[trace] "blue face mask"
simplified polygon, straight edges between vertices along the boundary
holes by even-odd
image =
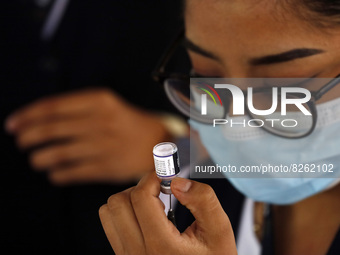
[[[290,139],[278,137],[268,133],[261,128],[221,125],[215,127],[190,120],[189,122],[192,128],[198,131],[202,142],[214,162],[221,166],[227,166],[229,165],[236,166],[238,170],[241,166],[261,166],[265,165],[278,166],[282,165],[290,167],[292,164],[296,164],[298,168],[307,164],[314,164],[316,173],[312,173],[297,172],[293,174],[282,173],[281,175],[274,173],[265,176],[270,178],[234,178],[231,173],[225,172],[223,173],[235,187],[246,196],[255,200],[275,204],[292,204],[318,193],[328,188],[339,181],[340,173],[340,99],[336,99],[317,106],[318,118],[317,126],[312,134],[304,138],[298,139]],[[245,117],[232,117],[234,122],[240,122],[240,118],[244,121]],[[322,168],[318,173],[318,166]],[[333,167],[330,172],[331,164]]]

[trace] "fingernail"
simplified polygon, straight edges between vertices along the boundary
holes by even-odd
[[[182,178],[177,178],[173,180],[171,184],[172,188],[173,188],[179,191],[184,193],[189,191],[190,187],[191,187],[192,183],[190,180]]]

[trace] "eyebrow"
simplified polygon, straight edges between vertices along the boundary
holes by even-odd
[[[188,49],[199,54],[203,56],[217,60],[219,60],[219,59],[216,55],[211,52],[204,49],[194,43],[189,39],[185,37],[183,40],[183,46]]]
[[[296,59],[303,58],[322,53],[324,52],[324,50],[318,49],[298,48],[300,49],[295,49],[291,50],[281,53],[273,55],[263,56],[265,57],[254,58],[249,61],[250,64],[255,65],[265,65],[278,63],[290,61]]]
[[[305,48],[298,48],[281,53],[252,59],[248,62],[252,65],[266,65],[278,63],[291,61],[295,59],[303,58],[311,56],[318,54],[324,53],[325,51],[321,49]],[[204,49],[197,45],[189,39],[185,37],[183,41],[183,44],[186,48],[203,56],[217,60],[221,59],[213,53],[209,51]]]

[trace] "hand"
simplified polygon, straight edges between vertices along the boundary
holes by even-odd
[[[181,234],[167,218],[164,212],[164,205],[158,197],[160,192],[160,182],[154,173],[149,173],[139,182],[137,186],[120,193],[115,194],[108,199],[108,203],[102,206],[99,211],[100,218],[105,232],[112,247],[117,255],[134,255],[138,254],[142,255],[146,254],[151,255],[198,255],[210,255],[208,254],[220,255],[237,254],[233,231],[229,220],[222,208],[212,188],[207,185],[181,178],[177,178],[172,181],[171,190],[180,203],[187,207],[197,220]]]
[[[33,168],[39,171],[47,171],[51,180],[58,184],[65,184],[73,182],[104,182],[127,181],[136,178],[153,168],[152,148],[157,143],[169,139],[167,131],[157,116],[138,109],[130,105],[109,90],[104,89],[77,92],[43,99],[23,108],[10,116],[6,123],[6,127],[9,132],[15,135],[19,148],[24,149],[34,148],[30,155],[30,162]]]

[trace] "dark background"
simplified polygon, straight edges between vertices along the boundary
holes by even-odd
[[[71,0],[56,34],[50,42],[43,42],[40,38],[40,32],[50,6],[39,8],[31,0],[6,0],[0,2],[0,114],[1,126],[11,112],[35,100],[48,95],[96,86],[110,87],[136,105],[149,109],[174,111],[164,94],[162,86],[154,83],[151,79],[150,73],[164,50],[181,25],[179,0]],[[114,193],[124,189],[129,186],[105,185],[81,185],[65,187],[52,186],[47,180],[44,174],[33,172],[28,165],[27,153],[18,151],[13,140],[1,127],[0,135],[1,149],[0,158],[1,201],[0,212],[0,246],[2,251],[7,251],[11,254],[114,254],[104,234],[99,220],[98,209]]]

